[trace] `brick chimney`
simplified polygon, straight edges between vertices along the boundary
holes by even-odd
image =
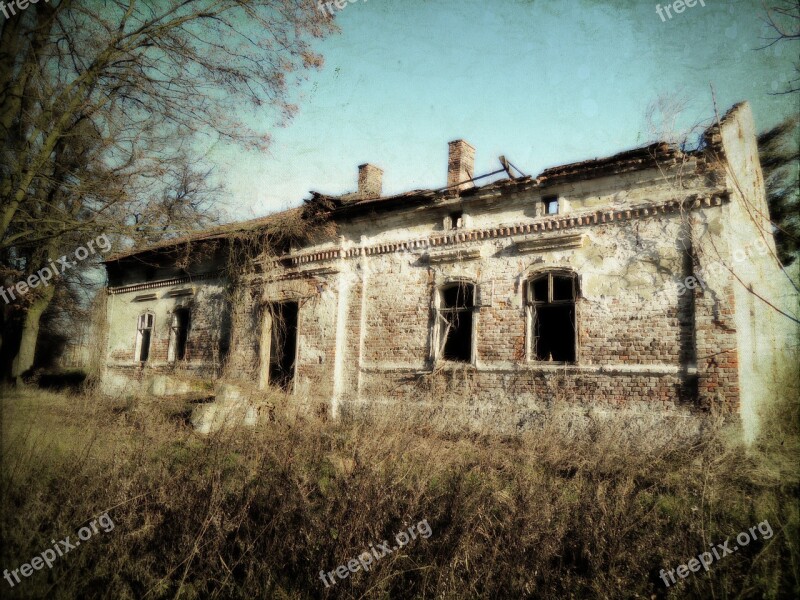
[[[382,192],[382,184],[383,170],[376,166],[368,163],[359,165],[358,180],[358,196],[364,198],[380,197]]]
[[[458,184],[462,184],[452,189],[461,190],[474,187],[474,183],[467,181],[474,176],[474,161],[475,149],[470,144],[463,140],[454,140],[449,143],[449,152],[447,182],[448,187]]]

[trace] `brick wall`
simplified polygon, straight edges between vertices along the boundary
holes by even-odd
[[[534,181],[503,189],[446,194],[423,206],[339,218],[340,239],[296,252],[293,258],[272,264],[237,291],[232,320],[232,346],[225,376],[265,387],[269,359],[270,321],[264,307],[289,300],[298,302],[298,345],[293,392],[297,399],[329,406],[334,414],[388,407],[454,407],[470,417],[517,428],[558,403],[579,407],[633,408],[644,411],[705,411],[715,407],[737,415],[741,407],[743,371],[768,379],[746,342],[754,336],[756,319],[767,320],[751,305],[744,314],[748,297],[741,283],[766,286],[769,264],[751,270],[746,263],[705,274],[704,285],[677,291],[690,276],[715,261],[731,265],[737,228],[753,229],[747,221],[747,206],[714,154],[719,148],[713,146],[678,163],[553,182],[542,188]],[[569,365],[539,362],[530,357],[531,316],[523,293],[530,278],[554,270],[576,273],[581,287],[576,304],[577,360]],[[480,300],[473,313],[474,356],[468,365],[434,359],[435,293],[441,285],[457,280],[473,282]],[[152,364],[164,364],[167,351],[166,314],[175,301],[161,296],[151,304],[133,302],[130,295],[118,294],[108,306],[112,324],[109,365],[131,366],[137,313],[148,306],[156,312],[157,332],[153,339]],[[207,282],[194,294],[196,310],[187,351],[192,360],[204,364],[215,360],[208,350],[219,337],[222,282]],[[751,145],[745,141],[737,166],[752,192],[763,188]],[[559,215],[542,215],[542,197],[559,196]],[[447,214],[463,211],[466,229],[446,230]],[[734,139],[727,123],[718,139]]]
[[[211,379],[221,374],[223,359],[219,349],[225,346],[224,340],[229,334],[229,321],[226,316],[230,302],[224,281],[217,277],[199,278],[193,282],[172,283],[168,280],[147,285],[146,289],[118,289],[110,295],[107,303],[108,331],[107,359],[103,376],[105,388],[126,391],[126,380],[146,384],[149,374],[168,373],[196,378]],[[191,316],[184,361],[168,361],[172,313],[176,308],[189,308]],[[153,317],[149,357],[145,364],[140,363],[135,355],[138,317],[145,313],[151,313]],[[176,292],[184,295],[173,296]]]

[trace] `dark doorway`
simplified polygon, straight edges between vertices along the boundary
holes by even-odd
[[[173,332],[175,347],[175,360],[184,360],[186,355],[186,350],[190,321],[190,312],[189,308],[177,308],[173,314]]]
[[[297,331],[299,306],[296,301],[271,304],[271,312],[272,320],[270,350],[269,383],[280,387],[285,390],[289,390],[294,378],[295,368],[295,358],[297,346]]]

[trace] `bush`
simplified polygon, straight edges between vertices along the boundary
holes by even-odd
[[[518,436],[451,435],[427,426],[404,425],[400,415],[353,422],[333,422],[276,411],[275,420],[257,428],[226,430],[204,438],[187,430],[183,411],[155,402],[110,403],[91,396],[65,396],[37,390],[4,393],[2,566],[13,570],[101,514],[107,511],[116,526],[109,532],[102,531],[54,563],[4,591],[12,598],[555,598],[775,598],[798,596],[798,448],[796,405],[772,415],[780,436],[770,435],[753,447],[744,447],[731,427],[712,423],[700,433],[690,434],[660,426],[631,428],[622,419],[575,428],[567,417],[555,415],[534,430]],[[658,576],[661,569],[674,569],[710,547],[767,520],[774,532],[668,588]],[[385,541],[396,546],[394,534],[426,519],[433,533],[374,561],[372,566],[326,586],[319,577]]]

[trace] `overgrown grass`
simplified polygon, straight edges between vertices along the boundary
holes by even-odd
[[[800,592],[797,406],[785,406],[771,415],[763,441],[748,450],[723,426],[710,426],[695,437],[662,428],[635,431],[620,421],[573,429],[565,418],[553,417],[539,429],[517,437],[447,435],[428,427],[405,425],[399,416],[366,422],[329,422],[276,410],[276,420],[256,429],[236,429],[203,438],[186,429],[184,407],[166,401],[113,403],[86,395],[69,395],[30,390],[3,390],[1,569],[15,569],[35,556],[106,510],[116,524],[13,587],[0,580],[3,596],[13,598],[585,598],[795,598]],[[772,539],[756,541],[667,589],[659,578],[660,569],[673,569],[709,548],[766,520],[773,527]],[[425,518],[434,533],[374,562],[370,572],[360,571],[326,589],[319,570],[331,571],[370,548]]]

